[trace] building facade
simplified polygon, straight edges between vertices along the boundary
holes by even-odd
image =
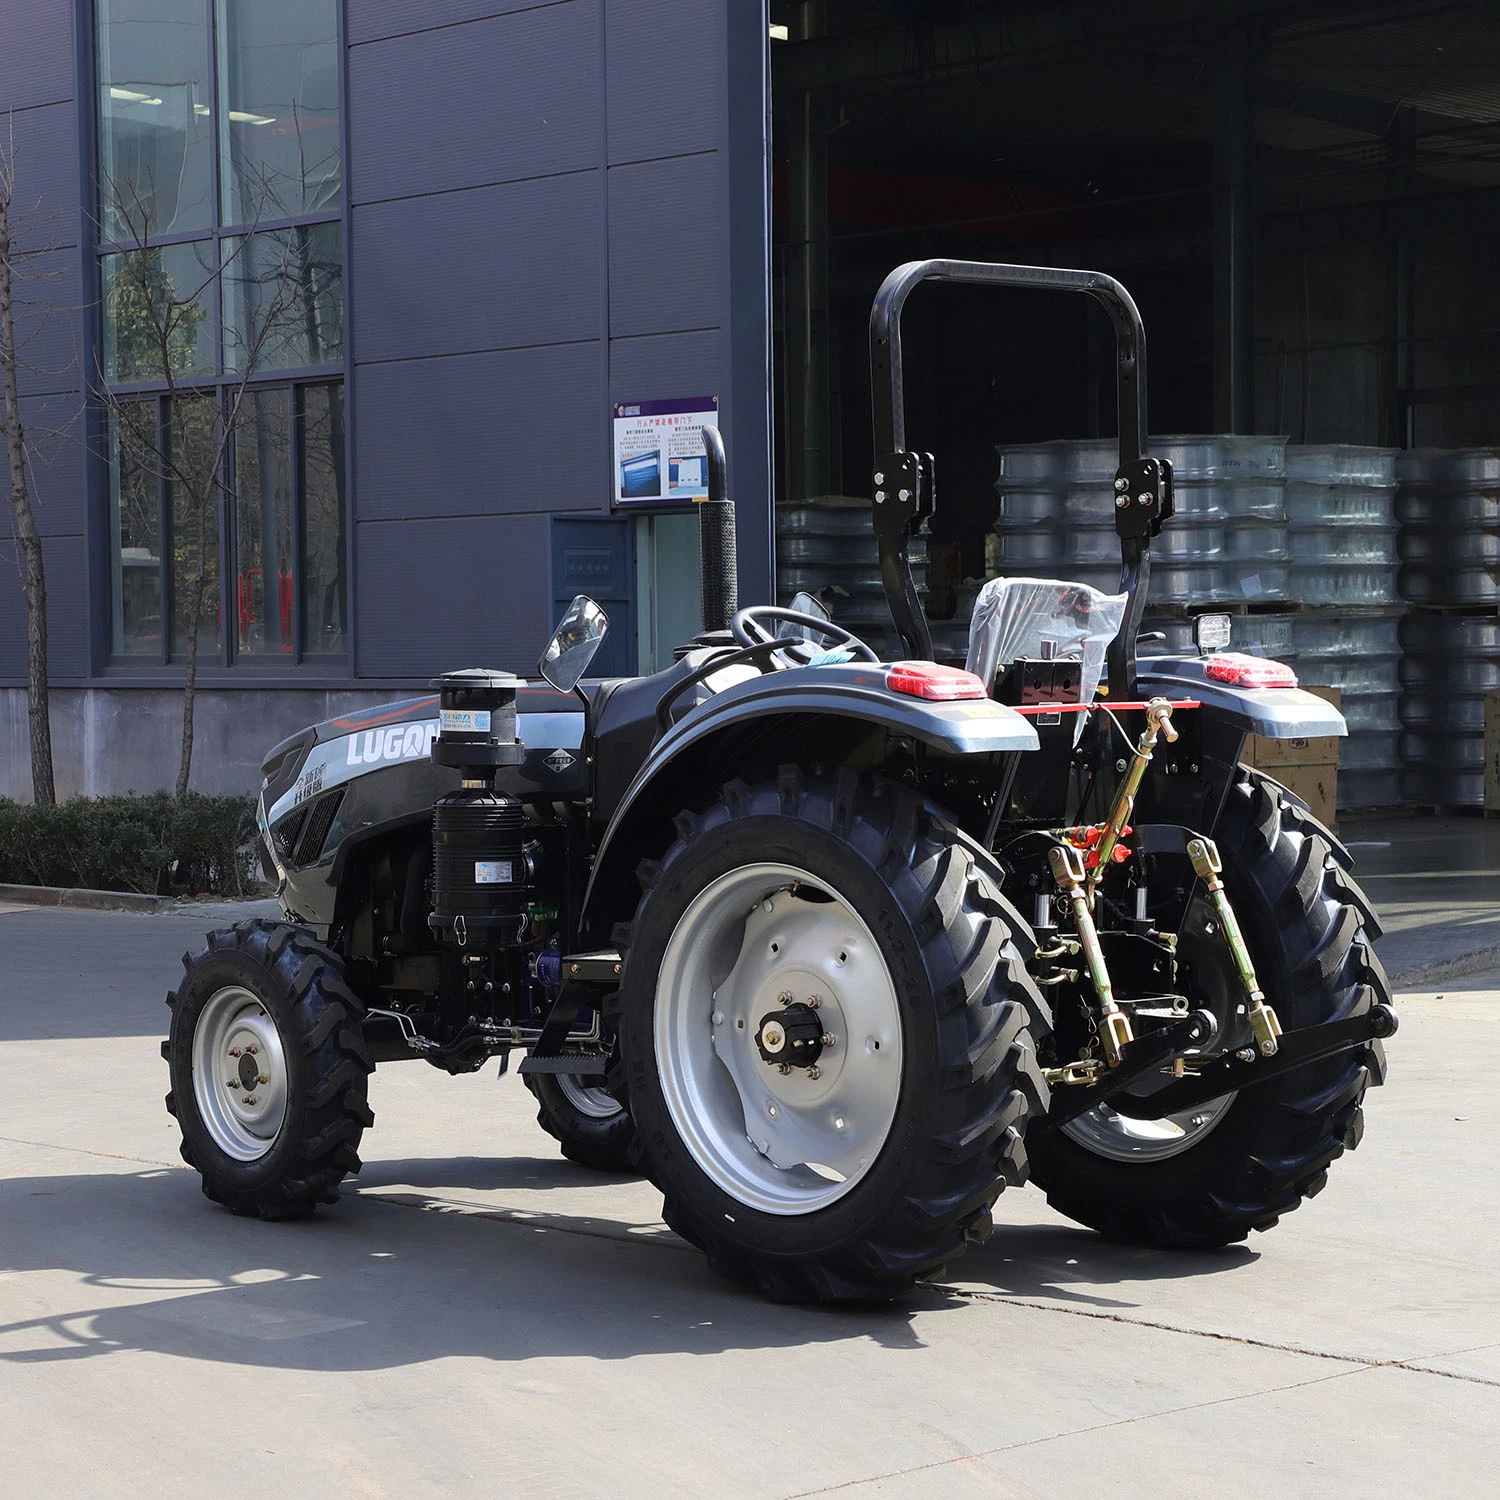
[[[0,5],[0,123],[16,158],[22,411],[48,571],[54,739],[61,794],[170,785],[180,724],[180,685],[197,592],[200,711],[193,784],[209,791],[247,788],[263,747],[326,711],[400,692],[456,665],[532,670],[560,598],[594,592],[616,617],[610,667],[648,666],[697,587],[679,515],[611,512],[614,409],[641,403],[712,400],[731,455],[745,596],[770,595],[767,22],[759,2],[724,7],[695,0],[115,0],[4,0]],[[0,575],[0,794],[27,795],[24,604],[15,580]]]
[[[249,787],[261,747],[329,711],[404,692],[457,665],[529,669],[562,604],[586,591],[612,616],[602,671],[651,669],[698,624],[690,457],[619,436],[638,413],[689,427],[707,412],[726,435],[745,602],[823,579],[848,622],[877,631],[884,614],[874,565],[783,508],[867,503],[873,464],[867,333],[871,297],[892,266],[930,256],[1095,268],[1123,279],[1142,309],[1149,338],[1151,432],[1278,436],[1291,444],[1481,451],[1468,468],[1500,461],[1500,35],[1487,0],[809,0],[0,0],[0,138],[14,146],[22,237],[22,405],[48,565],[58,781],[64,794],[171,784],[190,641],[201,660],[196,787]],[[928,548],[929,609],[961,645],[963,604],[996,561],[998,448],[1050,439],[1107,439],[1114,428],[1109,327],[1075,299],[926,287],[910,302],[906,334],[909,441],[938,457],[938,510]],[[0,503],[0,795],[28,794],[22,594],[10,571],[9,509]],[[1384,549],[1382,592],[1346,602],[1382,637],[1378,721],[1390,746],[1401,732],[1396,616],[1423,597],[1397,598],[1394,518],[1377,516],[1364,541]],[[1463,603],[1500,605],[1495,486],[1476,488]],[[1062,533],[1024,555],[1047,568],[1110,562]],[[1466,756],[1479,746],[1475,698],[1465,710]],[[775,515],[802,537],[774,554]]]

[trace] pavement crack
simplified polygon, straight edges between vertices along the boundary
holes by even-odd
[[[1422,1361],[1447,1358],[1497,1346],[1489,1342],[1463,1349],[1401,1359],[1379,1359],[1364,1355],[1318,1350],[1295,1344],[1203,1329],[1195,1329],[1168,1322],[1098,1310],[1061,1306],[1048,1302],[937,1284],[941,1290],[968,1300],[1020,1307],[1043,1312],[1084,1318],[1257,1348],[1310,1358],[1361,1366],[1370,1369],[1393,1368],[1486,1386],[1500,1386],[1500,1380],[1431,1368]]]
[[[931,1462],[839,1482],[812,1490],[786,1495],[782,1500],[805,1500],[865,1485],[931,1471],[1045,1444],[1167,1417],[1215,1408],[1247,1400],[1301,1389],[1358,1374],[1366,1365],[1358,1363],[1355,1367],[1296,1381],[1205,1401],[1188,1403],[1000,1445]]]
[[[99,1159],[131,1163],[157,1168],[166,1168],[176,1170],[189,1170],[180,1162],[164,1162],[123,1153],[106,1152],[82,1147],[0,1135],[0,1144],[10,1144],[82,1155]]]

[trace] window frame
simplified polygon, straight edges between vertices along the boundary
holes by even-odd
[[[223,222],[227,136],[222,128],[221,100],[224,84],[217,0],[200,0],[208,35],[213,141],[210,154],[211,222],[206,228],[148,235],[145,249],[211,241],[215,275],[205,295],[214,327],[215,375],[185,376],[176,384],[178,397],[211,396],[221,434],[231,394],[244,387],[243,412],[256,392],[283,389],[291,414],[291,522],[293,529],[293,649],[291,653],[243,654],[239,648],[236,500],[232,473],[221,475],[218,514],[219,609],[222,621],[217,652],[199,650],[199,668],[212,678],[220,671],[234,680],[321,668],[340,679],[351,678],[354,664],[354,547],[352,426],[349,397],[352,367],[349,316],[349,139],[345,5],[334,0],[340,191],[337,206],[305,214],[229,223]],[[343,342],[340,362],[244,372],[227,369],[224,326],[225,244],[260,234],[333,224],[339,227]],[[343,407],[344,543],[343,553],[344,607],[342,650],[309,653],[304,637],[304,390],[319,385],[338,386]],[[91,429],[100,433],[91,483],[90,514],[104,516],[103,546],[97,554],[104,606],[96,626],[97,658],[112,679],[138,670],[169,677],[182,670],[182,658],[172,654],[173,593],[169,483],[161,474],[156,477],[162,629],[157,653],[117,652],[114,638],[116,537],[110,512],[109,414],[96,392],[88,397]],[[96,315],[87,321],[93,377],[102,381],[104,338],[104,265],[108,256],[133,253],[139,245],[103,237],[100,206],[99,19],[105,0],[77,0],[81,16],[80,98],[89,101],[80,118],[85,190],[82,253]],[[160,379],[110,383],[111,399],[155,402],[158,434],[167,422],[168,383]],[[223,464],[233,466],[233,441],[224,444]],[[205,598],[205,614],[215,601]]]

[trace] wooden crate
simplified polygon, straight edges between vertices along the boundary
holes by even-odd
[[[1263,770],[1303,799],[1318,818],[1331,828],[1335,823],[1337,803],[1337,777],[1340,739],[1336,737],[1273,739],[1251,736],[1246,741],[1243,757],[1245,763]],[[1339,707],[1341,703],[1340,688],[1307,685],[1307,690]]]

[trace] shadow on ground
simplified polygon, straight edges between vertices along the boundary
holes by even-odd
[[[67,1310],[0,1325],[0,1364],[49,1364],[136,1350],[221,1363],[292,1370],[370,1371],[465,1355],[501,1362],[561,1356],[621,1359],[644,1353],[708,1354],[868,1339],[895,1351],[922,1346],[911,1324],[914,1312],[962,1308],[963,1298],[929,1286],[894,1305],[815,1310],[771,1305],[715,1277],[701,1256],[658,1224],[626,1224],[606,1214],[545,1214],[429,1196],[422,1189],[487,1191],[589,1182],[567,1165],[524,1159],[457,1159],[374,1163],[358,1191],[307,1221],[279,1224],[237,1218],[202,1199],[195,1176],[177,1169],[12,1179],[0,1184],[0,1273],[34,1273],[47,1279],[36,1299]],[[956,1281],[1021,1297],[1063,1298],[1106,1310],[1137,1306],[1071,1290],[1071,1285],[1218,1273],[1254,1259],[1248,1250],[1181,1256],[1112,1247],[1089,1233],[1062,1228],[1002,1226],[989,1244],[955,1263]]]
[[[921,1347],[910,1324],[914,1310],[960,1306],[959,1300],[932,1288],[901,1304],[821,1313],[765,1303],[714,1276],[701,1256],[657,1225],[640,1228],[600,1216],[559,1227],[556,1215],[530,1221],[510,1209],[490,1215],[440,1200],[357,1193],[306,1221],[280,1224],[240,1219],[205,1201],[188,1171],[161,1171],[11,1179],[0,1184],[0,1273],[60,1273],[89,1289],[67,1310],[0,1325],[0,1364],[48,1364],[136,1350],[214,1362],[293,1370],[373,1371],[455,1356],[507,1361],[557,1356],[621,1359],[644,1353],[706,1354],[861,1339],[893,1349]],[[35,1299],[58,1308],[68,1297],[53,1275]],[[411,1183],[422,1164],[387,1163],[387,1179]],[[488,1172],[487,1185],[504,1186],[504,1172]]]
[[[990,1290],[1017,1298],[1059,1301],[1105,1312],[1139,1310],[1138,1300],[1101,1296],[1095,1289],[1114,1285],[1208,1277],[1243,1270],[1258,1261],[1259,1253],[1242,1244],[1209,1251],[1164,1250],[1114,1243],[1089,1230],[1065,1225],[999,1225],[990,1240],[955,1262],[948,1280],[971,1289]]]

